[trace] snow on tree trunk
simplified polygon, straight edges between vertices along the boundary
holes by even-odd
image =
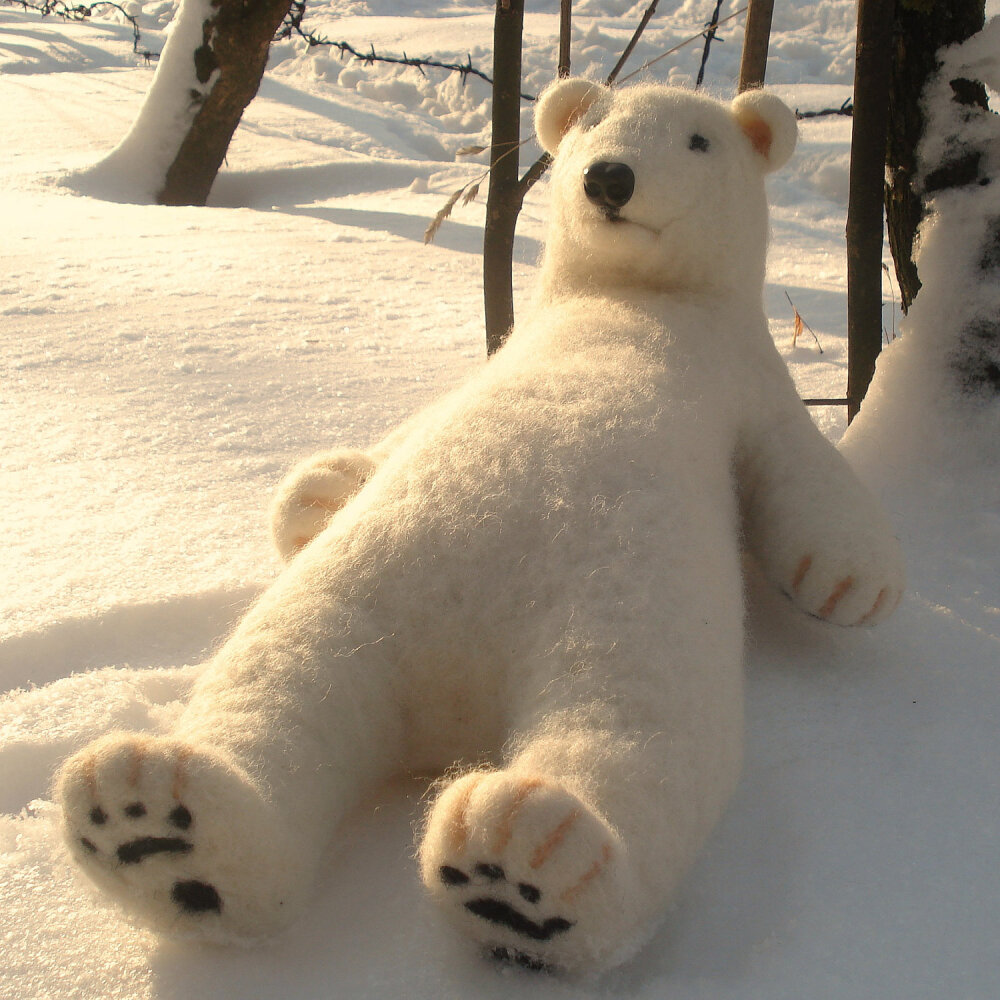
[[[105,159],[76,177],[84,191],[118,201],[157,202],[173,205],[204,205],[243,112],[257,92],[265,68],[271,39],[290,7],[290,0],[182,0],[142,108],[127,135]]]
[[[985,29],[962,44],[949,47],[941,53],[942,69],[929,83],[923,99],[928,127],[918,150],[918,186],[923,191],[932,218],[922,227],[923,239],[936,246],[950,243],[951,279],[933,290],[937,299],[947,301],[955,336],[948,358],[949,367],[957,375],[962,391],[971,394],[992,394],[1000,399],[1000,116],[968,100],[968,91],[978,82],[1000,90],[1000,18],[994,18]],[[924,274],[926,253],[919,256],[920,274]],[[925,287],[933,279],[924,277]]]
[[[904,314],[908,310],[921,285],[913,257],[915,237],[925,211],[924,200],[915,186],[917,171],[917,148],[925,127],[921,97],[929,80],[940,68],[938,54],[942,47],[963,41],[983,29],[985,18],[983,0],[950,0],[946,4],[929,0],[897,0],[894,15],[888,137],[886,157],[888,169],[885,197],[888,233]],[[987,107],[985,91],[981,87],[966,95],[967,101]]]
[[[871,389],[860,414],[844,438],[850,451],[877,464],[905,468],[934,460],[957,462],[959,454],[975,454],[985,467],[1000,471],[1000,246],[1000,115],[966,102],[968,81],[978,81],[995,91],[1000,90],[1000,16],[966,41],[940,51],[941,69],[929,82],[922,99],[926,128],[917,152],[917,188],[925,199],[928,211],[919,231],[917,260],[922,287],[902,325],[902,337],[882,353]]]

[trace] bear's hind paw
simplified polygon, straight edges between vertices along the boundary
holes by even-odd
[[[222,760],[178,740],[123,734],[104,738],[66,761],[58,777],[58,795],[63,811],[63,833],[72,856],[88,877],[140,922],[160,932],[224,941],[257,939],[285,922],[288,889],[266,873],[288,866],[272,855],[283,839],[266,804],[241,773]]]
[[[490,956],[528,968],[580,972],[596,971],[620,946],[619,935],[628,925],[622,905],[627,909],[626,874],[620,839],[604,820],[564,787],[548,779],[502,771],[470,773],[446,788],[433,807],[420,851],[423,882],[454,924],[479,943]]]

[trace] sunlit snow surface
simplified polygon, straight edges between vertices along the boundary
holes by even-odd
[[[488,90],[479,80],[343,62],[333,53],[282,42],[205,210],[127,204],[120,189],[89,190],[81,176],[128,132],[152,74],[131,52],[131,30],[106,20],[75,26],[0,6],[0,429],[0,486],[6,525],[0,577],[0,755],[0,998],[135,998],[585,998],[760,1000],[993,1000],[1000,924],[1000,477],[997,447],[973,421],[958,425],[945,455],[922,453],[887,352],[874,407],[852,430],[848,451],[891,509],[910,562],[911,589],[896,618],[875,631],[843,632],[799,617],[751,577],[747,772],[733,805],[655,939],[637,959],[596,983],[571,983],[488,966],[440,927],[419,889],[411,854],[423,785],[410,783],[379,792],[341,839],[311,913],[282,938],[252,953],[160,944],[109,908],[64,861],[46,788],[53,768],[74,747],[107,729],[168,726],[203,657],[276,570],[264,522],[269,491],[295,459],[336,443],[364,445],[483,362],[480,253],[483,201],[457,210],[428,248],[421,234],[450,193],[483,171],[454,152],[488,136]],[[805,396],[842,396],[846,377],[844,248],[849,120],[833,118],[806,124],[794,163],[771,182],[774,234],[766,296],[776,340]],[[315,6],[314,31],[355,45],[490,66],[491,4],[375,0]],[[777,3],[769,80],[800,110],[838,106],[851,94],[854,0]],[[595,77],[607,72],[645,5],[584,0],[574,5],[574,65]],[[528,15],[524,87],[535,93],[553,73],[556,2],[545,0]],[[664,2],[634,65],[698,31],[712,3]],[[531,193],[520,223],[515,274],[519,308],[525,308],[545,221],[544,184]],[[706,83],[717,94],[731,93],[742,35],[735,27],[714,47]],[[657,64],[655,78],[690,84],[700,62],[700,42]],[[159,49],[172,6],[135,3],[147,46]],[[788,293],[824,349],[806,332],[794,348]],[[831,438],[844,432],[840,409],[812,411]],[[885,326],[894,329],[889,285]]]

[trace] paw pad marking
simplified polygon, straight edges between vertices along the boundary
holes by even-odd
[[[470,880],[469,876],[458,869],[444,864],[439,871],[442,882],[449,886],[454,886],[467,884]]]
[[[222,901],[216,889],[207,883],[195,880],[176,882],[171,891],[171,898],[184,912],[191,913],[222,912]]]
[[[155,855],[185,855],[194,850],[194,844],[179,835],[137,837],[123,842],[113,849],[112,857],[121,865],[136,865]],[[186,914],[222,913],[222,900],[214,886],[199,880],[176,881],[171,888],[171,900]],[[166,817],[166,824],[184,832],[190,829],[194,821],[192,814],[186,806],[178,802]],[[142,801],[133,801],[122,807],[122,815],[134,822],[148,816],[148,809]],[[110,818],[106,810],[99,805],[94,805],[87,816],[94,826],[103,827],[108,825]],[[81,837],[78,842],[91,855],[101,854],[99,848],[88,837]]]
[[[515,964],[530,971],[551,972],[550,966],[541,959],[516,950],[500,946],[491,949],[490,954],[493,959],[503,963]]]
[[[547,941],[557,934],[565,932],[573,926],[573,922],[561,917],[550,918],[541,923],[537,923],[504,901],[488,897],[469,900],[464,904],[466,909],[475,915],[492,923],[507,927],[514,932],[537,941]]]
[[[541,897],[541,893],[539,889],[531,884],[523,883],[519,883],[517,887],[520,895],[528,902],[533,904],[539,902]]]
[[[573,926],[573,922],[561,916],[552,917],[542,921],[534,920],[504,900],[490,896],[478,896],[464,902],[464,908],[474,915],[490,923],[505,927],[524,937],[537,941],[548,941],[553,937],[568,930]],[[441,881],[450,888],[464,887],[473,883],[473,878],[453,866],[444,865],[438,870]],[[474,865],[473,874],[493,884],[506,883],[507,879],[502,867],[493,863],[481,862]],[[521,897],[530,903],[537,904],[543,895],[538,888],[528,883],[518,883],[517,889]]]
[[[188,853],[193,849],[193,845],[189,842],[177,837],[142,837],[119,845],[116,851],[117,858],[123,864],[136,864],[150,856],[163,853],[178,854]]]
[[[172,810],[168,816],[168,822],[176,828],[183,830],[189,829],[193,821],[192,813],[183,805],[179,805]]]

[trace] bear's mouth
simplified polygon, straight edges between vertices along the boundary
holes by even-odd
[[[644,223],[625,217],[619,209],[609,207],[607,208],[602,207],[599,212],[605,222],[615,225],[628,225],[637,227],[658,237],[662,234],[662,229],[657,229]]]

